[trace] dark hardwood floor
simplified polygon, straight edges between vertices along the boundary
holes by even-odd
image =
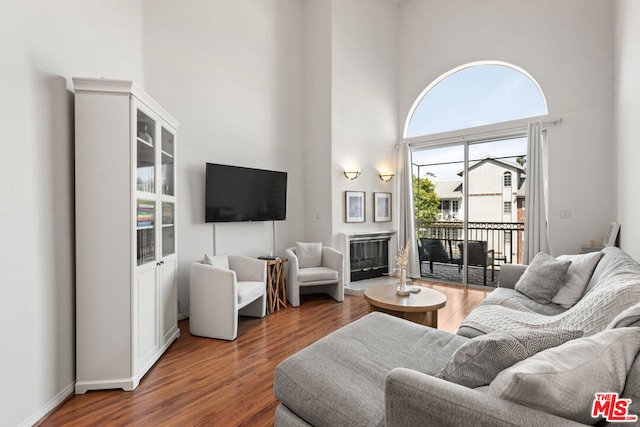
[[[369,309],[362,296],[345,296],[345,303],[338,303],[324,295],[303,296],[300,308],[287,307],[262,319],[240,318],[238,338],[232,342],[196,337],[189,333],[188,319],[179,322],[181,336],[143,378],[137,389],[131,392],[116,390],[89,392],[83,395],[74,395],[39,425],[46,426],[126,426],[272,426],[277,402],[272,393],[274,367],[284,359],[333,331],[365,315]],[[447,305],[438,313],[439,329],[455,332],[464,318],[491,290],[468,288],[433,283],[419,282],[447,294]]]

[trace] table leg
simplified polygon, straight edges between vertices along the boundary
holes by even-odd
[[[279,307],[285,308],[287,307],[286,300],[286,293],[284,273],[284,267],[282,263],[279,266],[278,273],[276,281],[277,285],[277,290],[276,294],[277,304],[278,305],[277,309],[281,308]]]

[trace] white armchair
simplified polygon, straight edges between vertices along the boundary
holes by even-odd
[[[289,261],[288,281],[286,285],[287,298],[292,306],[296,307],[300,306],[300,295],[311,293],[326,293],[339,302],[344,301],[343,272],[343,254],[333,248],[324,246],[320,243],[296,243],[296,247],[292,247],[285,250],[285,254]]]
[[[241,256],[227,255],[213,257],[206,255],[203,262],[196,262],[191,265],[190,274],[190,317],[189,323],[191,335],[228,340],[233,340],[237,337],[238,321],[238,315],[254,317],[264,317],[266,313],[266,284],[267,274],[265,261],[258,259]]]

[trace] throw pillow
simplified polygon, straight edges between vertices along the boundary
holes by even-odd
[[[549,254],[539,252],[526,269],[521,277],[515,285],[515,289],[537,302],[541,304],[549,304],[564,282],[564,278],[572,261],[563,261],[557,260]]]
[[[488,385],[503,370],[543,350],[560,345],[568,341],[582,336],[582,331],[552,330],[523,330],[512,333],[496,332],[483,335],[469,340],[456,351],[436,377],[465,386],[472,388]]]
[[[206,264],[212,265],[212,266],[229,270],[229,264],[227,255],[212,256],[207,254],[204,255],[203,263]]]
[[[322,256],[322,243],[309,243],[295,242],[295,252],[298,259],[299,268],[317,267],[321,266]]]
[[[600,419],[590,417],[595,394],[599,392],[615,392],[622,395],[628,373],[640,348],[640,328],[621,328],[606,330],[594,335],[573,340],[554,348],[543,351],[504,370],[490,384],[490,394],[499,398],[514,402],[586,424],[595,424]]]
[[[552,298],[551,302],[569,308],[576,304],[581,299],[595,269],[599,261],[604,254],[600,251],[585,254],[573,255],[564,255],[557,257],[558,260],[565,261],[572,261],[568,269],[565,283],[561,286],[556,295]]]

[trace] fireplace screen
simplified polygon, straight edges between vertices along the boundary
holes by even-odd
[[[389,239],[373,239],[364,241],[358,240],[350,242],[350,280],[354,281],[383,276],[389,273],[389,257],[388,255]]]

